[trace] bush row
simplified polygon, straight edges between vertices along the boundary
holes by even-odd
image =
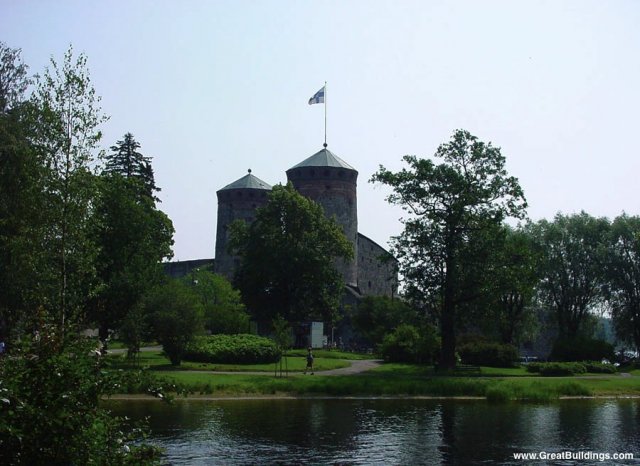
[[[183,360],[198,362],[236,364],[256,364],[277,362],[280,357],[276,344],[268,338],[248,334],[226,335],[216,335],[197,337],[188,345]]]
[[[585,362],[560,362],[538,363],[531,363],[526,366],[528,372],[537,373],[543,376],[568,376],[587,373],[615,373],[616,369],[615,366],[592,361]]]

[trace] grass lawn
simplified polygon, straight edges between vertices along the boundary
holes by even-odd
[[[288,358],[289,377],[273,377],[275,364],[238,365],[194,363],[185,361],[177,368],[170,365],[168,359],[158,351],[141,353],[138,366],[133,365],[122,355],[109,355],[113,369],[132,369],[149,366],[151,376],[158,379],[156,385],[174,384],[177,391],[220,396],[237,395],[270,395],[287,394],[297,396],[311,395],[348,396],[392,396],[485,397],[491,401],[523,400],[548,401],[563,396],[618,396],[631,395],[640,396],[640,376],[623,377],[618,374],[569,377],[543,377],[528,373],[524,367],[508,368],[472,367],[459,369],[449,373],[435,373],[433,366],[387,363],[361,374],[338,376],[323,376],[321,371],[348,366],[350,362],[326,356],[328,352],[333,356],[344,354],[339,352],[315,351],[315,375],[302,375],[306,362],[304,351],[294,352]],[[219,374],[203,371],[237,371],[239,374]],[[243,371],[265,372],[265,375],[242,374]]]
[[[377,357],[372,354],[368,354],[349,352],[334,350],[321,349],[312,351],[314,358],[338,359],[351,360],[359,360],[374,359]],[[302,357],[306,357],[308,351],[304,349],[292,349],[287,352],[288,356]]]
[[[206,363],[183,361],[179,367],[175,367],[170,364],[169,360],[158,351],[151,352],[141,352],[139,356],[137,365],[126,359],[125,355],[110,355],[109,357],[114,367],[121,369],[133,369],[147,366],[156,371],[178,371],[191,370],[214,371],[226,371],[241,372],[245,371],[256,372],[274,372],[275,367],[275,363],[263,364],[228,364]],[[343,360],[320,357],[314,357],[314,371],[320,371],[340,368],[350,366],[349,362]],[[302,372],[306,366],[306,352],[304,357],[291,356],[287,357],[287,362],[288,370]],[[285,369],[284,360],[283,362],[283,370]]]

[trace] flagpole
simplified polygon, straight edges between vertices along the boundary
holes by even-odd
[[[327,85],[326,87],[327,83],[325,80],[324,93],[325,118],[324,147],[325,149],[327,146]]]

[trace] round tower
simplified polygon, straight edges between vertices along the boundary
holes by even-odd
[[[357,178],[358,172],[351,166],[327,149],[325,144],[325,148],[286,171],[287,178],[299,193],[321,205],[327,217],[335,217],[353,247],[354,257],[351,261],[338,260],[337,267],[342,274],[346,284],[357,287],[357,237],[358,233],[357,220]]]
[[[241,219],[251,224],[255,218],[255,209],[266,204],[269,191],[273,188],[263,181],[251,174],[251,169],[247,175],[241,178],[217,191],[218,205],[215,256],[215,271],[231,280],[239,263],[237,257],[231,255],[228,251],[228,227],[233,221]]]

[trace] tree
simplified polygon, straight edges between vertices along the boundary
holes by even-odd
[[[204,310],[204,327],[213,334],[236,334],[249,332],[249,317],[241,300],[240,292],[234,289],[229,281],[224,277],[206,270],[197,269],[183,279],[186,284],[192,284],[194,293],[199,297]]]
[[[633,344],[640,351],[640,217],[623,214],[614,219],[611,225],[610,234],[607,242],[606,273],[606,296],[610,306],[611,312],[617,335],[623,340]]]
[[[75,58],[71,46],[65,54],[61,66],[52,57],[50,66],[36,82],[36,88],[31,98],[32,110],[30,136],[47,171],[42,188],[47,199],[46,211],[49,215],[49,227],[45,240],[52,255],[50,263],[57,272],[52,286],[57,296],[49,296],[44,303],[48,310],[54,314],[63,332],[70,322],[82,320],[86,298],[94,293],[96,285],[94,262],[96,247],[91,243],[89,223],[91,203],[94,195],[95,180],[91,170],[101,133],[97,127],[106,120],[99,107],[100,100],[91,84],[84,53]]]
[[[299,194],[291,185],[274,187],[265,206],[256,210],[256,219],[250,226],[241,221],[232,224],[230,246],[242,260],[235,279],[245,305],[259,321],[270,322],[280,313],[287,321],[298,321],[313,318],[322,318],[327,321],[332,321],[339,305],[344,285],[341,277],[334,264],[336,258],[349,259],[353,257],[352,247],[335,220],[326,218],[321,206]]]
[[[393,249],[400,262],[400,268],[406,282],[408,294],[419,302],[427,303],[439,317],[442,343],[439,365],[445,369],[454,367],[457,312],[479,297],[478,289],[470,289],[463,284],[474,276],[468,270],[481,268],[486,249],[481,242],[487,238],[486,231],[502,223],[506,217],[523,218],[526,205],[524,195],[516,178],[508,176],[504,166],[506,162],[499,149],[484,143],[465,130],[457,130],[449,143],[441,144],[434,155],[443,159],[443,163],[437,164],[430,160],[409,156],[402,158],[410,167],[394,173],[381,166],[370,181],[388,184],[394,191],[386,200],[399,205],[412,216],[403,220],[404,230],[394,241]]]
[[[151,291],[144,300],[144,306],[152,324],[154,334],[160,344],[173,365],[179,365],[181,361],[186,348],[196,334],[202,330],[203,310],[198,298],[190,287],[178,280],[168,280],[166,283]]]
[[[160,200],[154,195],[161,190],[156,185],[150,157],[143,156],[138,150],[141,146],[139,142],[137,142],[132,134],[128,132],[124,136],[122,140],[117,141],[115,145],[111,147],[112,153],[106,156],[106,161],[105,172],[109,174],[118,174],[127,179],[137,180],[143,193],[157,201]]]
[[[144,192],[140,191],[138,182],[133,179],[128,179],[117,173],[106,173],[99,177],[100,182],[93,212],[94,242],[99,249],[96,259],[96,273],[102,285],[91,299],[90,316],[93,321],[99,323],[100,337],[105,341],[111,329],[117,329],[125,316],[135,307],[146,292],[160,282],[163,276],[161,261],[172,256],[173,234],[174,230],[171,220],[161,211],[157,209],[154,200]]]
[[[23,96],[30,82],[30,80],[27,75],[28,66],[23,63],[21,59],[21,49],[13,49],[9,47],[4,43],[0,41],[0,114],[4,114],[17,105],[23,102]]]
[[[355,330],[357,330],[372,345],[376,346],[381,343],[386,335],[402,324],[416,324],[418,320],[417,312],[404,301],[397,299],[392,299],[386,296],[365,296],[358,304],[351,316],[351,321]]]
[[[542,220],[527,227],[534,240],[534,245],[541,259],[539,273],[540,281],[538,288],[542,302],[554,310],[558,325],[559,338],[564,339],[576,338],[589,313],[602,303],[603,277],[605,262],[605,243],[609,228],[609,221],[604,218],[597,219],[584,212],[567,216],[560,214],[556,215],[553,222]]]
[[[0,463],[10,465],[79,464],[104,465],[144,465],[159,464],[160,453],[159,448],[140,444],[144,432],[133,429],[101,407],[102,398],[118,392],[117,380],[106,369],[106,362],[93,341],[68,334],[62,346],[56,326],[43,325],[37,337],[26,336],[12,349],[12,357],[7,357],[0,366]]]
[[[530,336],[534,326],[535,318],[534,311],[531,305],[538,281],[537,270],[537,257],[534,252],[531,239],[525,230],[504,226],[504,235],[500,245],[492,252],[494,253],[485,276],[489,282],[489,300],[487,304],[490,311],[486,317],[490,324],[496,331],[501,342],[507,344],[512,344],[517,346],[526,335]]]

